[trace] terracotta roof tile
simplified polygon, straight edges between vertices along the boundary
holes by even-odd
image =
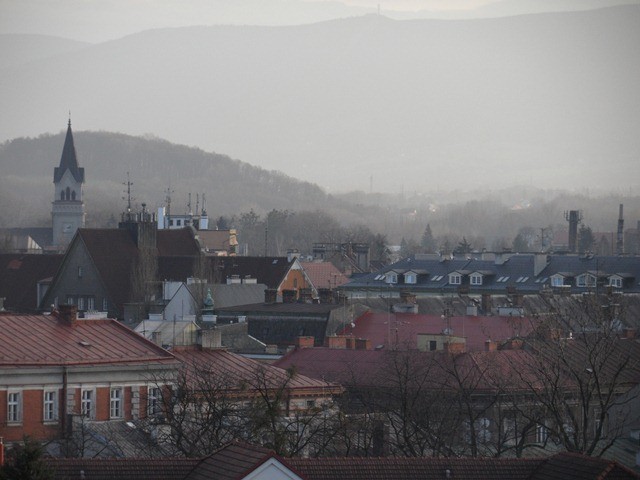
[[[461,480],[490,480],[528,480],[532,470],[542,461],[537,459],[504,459],[482,458],[332,458],[298,459],[286,459],[288,464],[310,479],[317,480],[341,479],[360,480],[376,480],[435,479],[442,479],[449,478]]]
[[[238,442],[234,442],[224,446],[219,449],[206,458],[202,459],[185,480],[209,480],[214,478],[220,480],[230,480],[241,479],[249,472],[253,470],[268,459],[276,455],[273,451],[262,447]]]
[[[118,459],[63,459],[49,458],[44,461],[54,472],[53,480],[79,480],[83,479],[100,480],[126,479],[147,480],[183,480],[197,463],[199,459],[173,458],[138,459],[134,458]]]
[[[9,367],[56,365],[64,364],[68,365],[79,364],[83,365],[136,363],[157,361],[174,363],[175,359],[171,354],[135,333],[115,320],[86,320],[78,319],[72,326],[52,315],[0,315],[0,366]]]
[[[392,343],[400,347],[416,348],[418,334],[442,334],[445,328],[450,327],[453,335],[466,337],[466,351],[483,350],[486,340],[499,341],[519,336],[524,337],[533,330],[533,320],[525,317],[481,316],[452,316],[446,321],[439,315],[433,315],[394,313],[367,312],[355,320],[355,327],[348,326],[340,333],[371,340],[372,345],[387,345],[390,333]]]
[[[262,370],[269,385],[277,387],[289,380],[289,388],[303,390],[321,395],[341,392],[341,388],[337,385],[303,375],[298,373],[288,380],[289,374],[283,369],[270,365],[260,363],[252,359],[220,349],[176,348],[172,353],[192,371],[196,369],[200,371],[224,372],[231,382],[237,383],[238,387],[256,380],[256,372]]]
[[[307,275],[316,289],[325,288],[335,288],[345,284],[349,281],[348,277],[345,275],[330,262],[302,262],[301,264]]]

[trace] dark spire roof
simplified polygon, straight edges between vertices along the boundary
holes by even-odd
[[[66,170],[70,171],[76,181],[80,183],[84,183],[84,168],[79,168],[77,160],[71,127],[71,122],[69,119],[65,141],[59,167],[55,167],[54,172],[54,184],[60,181]]]

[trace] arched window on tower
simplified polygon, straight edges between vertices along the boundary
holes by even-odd
[[[70,189],[68,186],[66,189],[66,200],[69,200],[70,198]]]
[[[76,193],[77,192],[73,191],[71,193],[71,200],[74,200],[75,202],[76,198]]]

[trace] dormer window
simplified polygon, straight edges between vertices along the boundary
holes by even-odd
[[[405,284],[416,284],[417,282],[417,274],[413,272],[408,272],[404,274],[404,278]]]
[[[398,278],[397,274],[394,272],[387,272],[385,276],[385,283],[390,284],[397,284]]]
[[[593,275],[586,273],[585,274],[579,275],[576,279],[576,286],[581,287],[594,287],[596,284],[596,277]]]
[[[609,286],[616,288],[622,288],[622,277],[618,276],[612,276],[610,277],[609,278]]]
[[[462,275],[459,273],[456,272],[449,274],[449,284],[454,285],[460,285],[462,282]]]
[[[555,275],[551,277],[551,286],[554,287],[560,287],[564,285],[564,277],[561,275]]]
[[[479,273],[474,273],[470,275],[470,284],[473,285],[482,285],[483,283],[483,275]]]

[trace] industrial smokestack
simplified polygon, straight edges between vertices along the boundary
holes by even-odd
[[[577,250],[577,239],[578,225],[581,220],[581,216],[579,210],[572,210],[565,214],[565,218],[569,223],[569,245],[568,245],[570,253],[575,253]]]
[[[616,249],[618,255],[622,255],[624,252],[624,243],[623,232],[624,228],[623,209],[623,204],[619,204],[619,214],[617,234]]]

